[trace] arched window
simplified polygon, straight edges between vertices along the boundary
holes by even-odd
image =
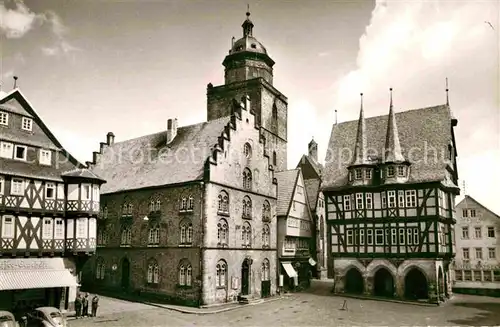
[[[123,226],[121,232],[121,243],[119,243],[123,246],[127,246],[131,245],[131,241],[132,235],[130,226]]]
[[[158,225],[156,225],[149,228],[148,237],[148,245],[157,245],[159,244],[160,234],[160,230]]]
[[[107,232],[105,228],[101,227],[98,229],[97,238],[97,245],[101,246],[106,245],[107,241]]]
[[[151,212],[155,211],[155,202],[152,198],[150,201],[149,207],[149,211]]]
[[[161,202],[158,198],[158,200],[156,200],[155,207],[155,211],[160,211],[161,209]]]
[[[261,268],[261,280],[264,281],[269,281],[270,279],[270,264],[268,258],[264,259]]]
[[[242,202],[243,208],[242,213],[242,217],[247,219],[251,219],[252,217],[252,203],[251,199],[247,196],[246,195],[243,199],[243,204]]]
[[[242,245],[246,247],[250,247],[252,243],[252,231],[251,226],[249,222],[245,222],[243,225],[241,230],[243,231],[241,232],[242,238]]]
[[[180,262],[179,269],[179,285],[184,286],[191,286],[192,284],[192,269],[191,265],[188,260],[184,259]]]
[[[271,220],[271,211],[270,204],[266,199],[263,204],[262,213],[262,220],[266,222],[272,221]]]
[[[150,212],[159,211],[161,210],[161,202],[156,196],[150,200],[149,209]]]
[[[218,240],[218,244],[221,245],[228,245],[228,240],[229,236],[228,225],[227,221],[224,219],[220,219],[217,226],[218,234],[217,233]]]
[[[270,228],[268,224],[264,224],[263,226],[262,235],[262,241],[263,247],[269,247],[270,245]]]
[[[128,203],[124,203],[122,209],[122,215],[129,215],[129,205]]]
[[[149,265],[148,263],[147,279],[147,283],[150,284],[158,284],[159,282],[159,267],[157,262],[155,261],[157,260],[150,260]]]
[[[273,166],[276,166],[277,164],[277,156],[276,151],[273,151],[272,156],[272,162]]]
[[[182,199],[180,201],[180,210],[182,211],[186,211],[187,209],[187,199],[186,197],[182,197]]]
[[[243,152],[245,157],[248,158],[250,158],[252,153],[251,145],[248,142],[244,144]]]
[[[191,244],[192,242],[193,231],[191,222],[189,221],[185,221],[181,223],[180,228],[180,243],[183,244]]]
[[[221,191],[218,196],[218,211],[222,213],[228,213],[229,211],[229,197],[226,191]]]
[[[243,172],[243,188],[249,190],[252,188],[252,174],[250,170],[251,169],[245,168]]]
[[[104,280],[105,274],[105,263],[103,258],[102,257],[98,257],[96,261],[96,279],[100,280]]]
[[[187,210],[193,210],[194,206],[194,200],[193,196],[189,196],[188,199],[188,206]]]
[[[226,286],[227,266],[226,262],[223,260],[219,260],[216,266],[216,287],[224,287]]]
[[[132,215],[133,207],[133,205],[132,204],[128,204],[128,214],[131,215]]]

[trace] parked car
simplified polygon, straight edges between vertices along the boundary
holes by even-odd
[[[14,315],[11,312],[7,311],[0,311],[0,327],[17,327],[18,325],[16,322]]]
[[[67,324],[65,316],[62,314],[60,310],[54,307],[40,307],[35,309],[31,312],[27,314],[27,319],[28,327],[66,327]]]

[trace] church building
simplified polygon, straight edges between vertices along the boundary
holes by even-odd
[[[359,120],[335,124],[332,130],[323,178],[323,189],[327,205],[326,215],[330,248],[330,264],[335,280],[335,293],[357,293],[367,295],[429,301],[435,303],[446,299],[451,293],[450,264],[454,256],[455,196],[459,193],[454,130],[457,124],[448,104],[395,113],[391,88],[389,111],[388,115],[365,118],[362,97]]]
[[[247,11],[242,37],[234,42],[223,62],[225,69],[225,83],[219,86],[207,85],[207,121],[189,126],[179,126],[175,116],[168,120],[164,131],[116,143],[111,132],[90,164],[92,170],[108,180],[101,192],[101,214],[98,223],[98,248],[96,257],[87,267],[86,288],[104,291],[141,293],[141,297],[194,306],[204,306],[238,301],[243,302],[274,295],[277,289],[277,221],[276,217],[277,185],[275,171],[286,168],[287,120],[287,98],[273,86],[273,62],[266,49],[253,35],[253,24]]]

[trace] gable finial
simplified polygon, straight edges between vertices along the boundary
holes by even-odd
[[[14,82],[13,90],[14,89],[18,88],[17,87],[17,84],[18,76],[13,76]]]
[[[445,81],[446,85],[446,105],[449,106],[449,92],[448,83],[448,79],[446,76],[446,83]]]
[[[242,26],[243,28],[243,37],[253,36],[252,35],[252,30],[254,25],[253,24],[249,17],[250,17],[250,12],[249,5],[247,2],[247,10],[246,15],[247,17]]]
[[[335,108],[335,124],[337,124],[337,111]]]
[[[390,90],[390,108],[394,107],[393,106],[393,95],[392,93],[393,89],[392,87],[388,90]]]

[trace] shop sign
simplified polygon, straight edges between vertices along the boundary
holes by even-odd
[[[0,262],[0,270],[42,270],[51,269],[51,267],[46,261],[38,260],[11,259],[13,260],[7,260]]]

